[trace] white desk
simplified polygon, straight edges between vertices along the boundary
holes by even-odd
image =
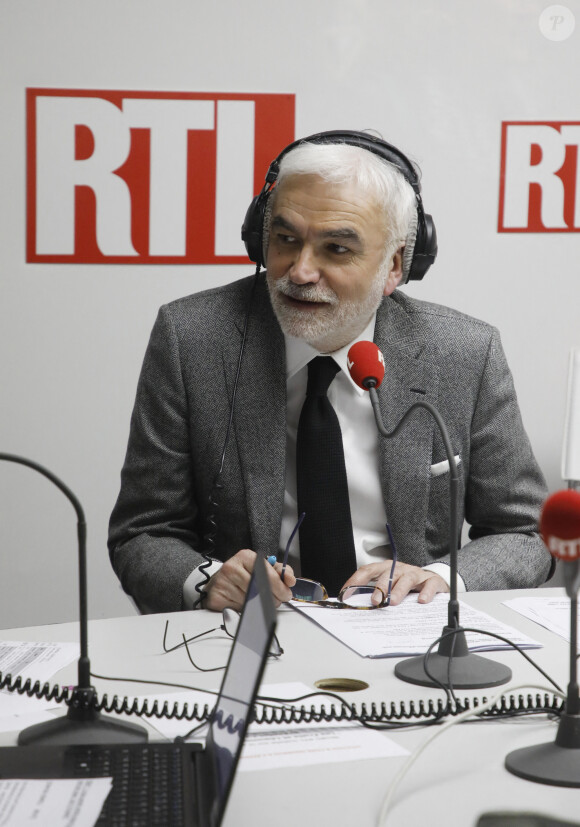
[[[387,825],[401,827],[423,824],[465,827],[476,824],[479,814],[491,810],[534,811],[580,823],[580,790],[553,787],[527,782],[508,773],[502,764],[507,753],[519,747],[555,740],[556,725],[541,717],[498,722],[481,722],[458,725],[435,740],[413,766],[396,793]],[[388,785],[404,759],[390,758],[237,774],[223,827],[285,827],[329,825],[373,826]],[[360,657],[293,610],[285,608],[278,612],[278,636],[286,654],[278,661],[268,662],[263,681],[268,684],[298,680],[312,687],[319,679],[335,677],[362,678],[370,688],[344,696],[350,703],[394,702],[443,697],[441,692],[400,682],[393,674],[395,659],[368,660]],[[92,670],[98,674],[161,679],[206,688],[218,688],[223,672],[200,674],[189,665],[183,650],[163,656],[161,643],[166,617],[170,618],[171,641],[179,642],[182,632],[190,634],[220,625],[220,616],[205,611],[90,621],[89,650]],[[500,604],[502,600],[527,592],[491,592],[462,595],[462,600],[497,617],[543,643],[543,649],[530,651],[531,656],[566,689],[569,665],[568,643]],[[0,631],[0,639],[69,641],[79,640],[77,623]],[[518,653],[507,651],[491,653],[487,656],[510,665],[515,683],[548,684]],[[99,695],[158,694],[163,688],[94,680]],[[224,636],[214,636],[205,644],[196,644],[196,655],[204,654],[204,663],[225,664],[229,645]],[[412,752],[434,729],[418,729],[388,732],[388,736]],[[56,675],[55,681],[63,685],[76,683],[76,663]],[[497,690],[458,690],[458,697],[492,696]],[[15,744],[17,733],[0,733],[0,744]],[[541,590],[540,595],[561,594],[562,590]]]

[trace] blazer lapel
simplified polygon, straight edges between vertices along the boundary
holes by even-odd
[[[405,542],[396,544],[403,562],[411,550],[415,555],[424,548],[430,482],[434,421],[428,411],[418,408],[408,415],[396,435],[392,439],[380,438],[380,472],[386,513],[396,541],[405,538]],[[420,330],[410,314],[399,301],[391,297],[382,303],[378,313],[375,331],[375,342],[383,353],[385,360],[385,377],[378,391],[382,417],[386,430],[392,431],[415,402],[426,401],[436,405],[438,384],[438,377],[434,367],[425,354],[425,342]]]
[[[262,553],[275,553],[278,547],[284,494],[286,435],[286,378],[284,337],[272,310],[264,279],[261,275],[256,286],[251,309],[245,346],[240,371],[233,421],[245,493],[253,549]],[[224,345],[224,361],[230,398],[232,393],[246,314],[241,313],[235,325],[239,335]]]

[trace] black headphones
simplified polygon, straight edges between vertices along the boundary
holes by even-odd
[[[270,164],[262,190],[252,201],[247,211],[242,228],[242,236],[249,258],[258,265],[258,269],[264,265],[263,257],[264,241],[263,235],[266,206],[278,176],[280,162],[285,155],[293,149],[303,143],[324,144],[345,144],[364,149],[373,153],[396,167],[414,190],[416,199],[417,221],[407,238],[403,260],[403,282],[422,279],[437,255],[437,237],[432,217],[424,212],[420,193],[421,187],[418,172],[411,162],[397,148],[374,136],[363,132],[334,130],[315,134],[291,143]]]

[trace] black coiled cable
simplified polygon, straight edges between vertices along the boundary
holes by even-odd
[[[476,711],[478,706],[486,702],[486,697],[457,699],[450,703],[446,700],[415,700],[376,704],[372,702],[368,708],[364,702],[358,708],[356,704],[341,705],[338,710],[334,703],[329,706],[278,706],[259,700],[254,709],[253,720],[260,725],[280,724],[344,722],[352,721],[363,724],[406,724],[410,722],[433,721],[449,716],[456,716],[470,709]],[[20,676],[13,679],[11,675],[0,673],[0,689],[44,700],[49,700],[84,709],[92,708],[100,712],[135,715],[139,717],[204,722],[209,720],[212,710],[206,703],[201,709],[196,703],[191,708],[186,704],[155,701],[120,698],[115,694],[110,702],[107,693],[100,700],[96,692],[74,697],[72,689],[44,683]],[[481,718],[494,719],[512,717],[519,715],[544,713],[559,716],[563,713],[565,704],[558,696],[547,693],[530,695],[504,696],[490,709],[481,713]]]

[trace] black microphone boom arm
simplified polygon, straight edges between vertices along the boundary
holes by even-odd
[[[87,572],[86,549],[86,522],[84,512],[79,500],[70,489],[54,474],[42,465],[23,457],[7,453],[0,453],[0,461],[8,461],[26,466],[46,477],[68,498],[75,510],[77,517],[79,586],[79,620],[80,654],[78,665],[78,683],[72,691],[72,697],[66,716],[50,721],[34,725],[20,732],[18,744],[42,743],[48,744],[67,743],[103,743],[147,740],[147,732],[144,728],[122,720],[117,721],[107,717],[102,717],[93,704],[97,694],[91,684],[91,676],[88,652]]]
[[[459,603],[457,597],[457,556],[459,545],[458,505],[459,487],[458,470],[447,428],[440,414],[434,406],[424,401],[417,401],[406,411],[392,431],[387,431],[382,420],[375,378],[371,377],[363,382],[369,392],[378,430],[382,437],[391,438],[395,436],[411,414],[420,409],[426,410],[434,419],[442,437],[449,466],[449,560],[450,570],[448,616],[447,626],[443,630],[437,652],[429,657],[428,668],[423,656],[402,660],[395,668],[395,674],[404,681],[425,686],[445,686],[450,684],[460,688],[476,688],[501,685],[511,678],[511,670],[503,665],[469,652],[464,631],[459,622]]]
[[[390,438],[395,436],[412,413],[417,409],[426,409],[437,424],[443,441],[450,470],[449,487],[449,540],[450,562],[450,598],[448,612],[448,624],[451,629],[459,626],[459,606],[457,596],[457,550],[459,546],[458,513],[458,487],[459,481],[457,465],[446,426],[441,416],[435,407],[426,401],[418,401],[409,408],[392,431],[387,431],[382,420],[379,403],[378,393],[375,387],[370,387],[369,392],[378,430],[383,437]]]

